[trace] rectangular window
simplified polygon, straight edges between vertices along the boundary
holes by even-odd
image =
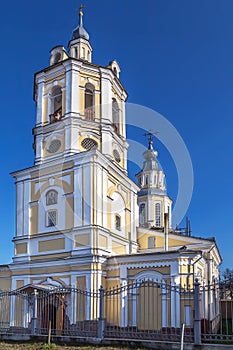
[[[56,226],[57,222],[57,211],[55,210],[51,210],[47,212],[47,220],[46,225],[47,227],[51,227]]]
[[[121,217],[118,215],[116,215],[115,220],[115,229],[120,231],[121,229]]]
[[[82,58],[85,58],[85,48],[82,47]]]

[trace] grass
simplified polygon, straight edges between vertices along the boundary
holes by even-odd
[[[0,350],[52,350],[126,350],[130,348],[126,347],[108,347],[88,346],[75,346],[61,345],[49,344],[51,345],[40,343],[23,343],[19,344],[15,343],[10,343],[0,342]],[[144,350],[140,348],[138,348],[136,349],[139,350]]]

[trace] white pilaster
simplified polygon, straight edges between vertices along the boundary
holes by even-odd
[[[92,201],[92,181],[91,170],[91,166],[84,166],[83,171],[83,180],[82,184],[84,190],[85,189],[82,193],[83,206],[84,214],[83,212],[84,220],[84,225],[90,225],[92,220],[91,219],[92,213],[92,209],[91,205]]]
[[[17,231],[16,235],[18,236],[22,236],[23,234],[23,194],[24,196],[23,189],[23,184],[22,182],[18,182],[16,186],[17,195],[16,208],[16,219]]]
[[[72,109],[71,101],[71,97],[72,81],[72,76],[71,65],[67,65],[66,68],[66,109],[65,113],[71,113]]]
[[[102,198],[103,202],[102,221],[103,227],[107,227],[107,212],[108,208],[107,201],[107,184],[108,178],[107,173],[105,169],[102,169],[102,183],[103,199]]]
[[[81,167],[77,167],[74,171],[74,227],[77,227],[82,225],[82,215],[83,217],[82,208],[82,201],[83,191],[82,184],[83,180],[82,173],[82,169]]]
[[[43,114],[44,96],[44,74],[38,77],[37,86],[37,109],[36,122],[36,126],[42,125],[43,121]]]
[[[108,158],[112,158],[112,136],[108,129],[104,129],[103,127],[102,132],[102,153],[108,157]]]
[[[71,112],[76,113],[76,114],[79,113],[79,72],[76,66],[76,69],[73,68],[72,70],[71,79],[72,79],[71,82]]]
[[[101,83],[102,91],[101,98],[102,96],[101,110],[101,114],[102,120],[106,120],[106,119],[112,122],[112,85],[110,79],[110,75],[102,71],[101,74]]]
[[[31,184],[29,179],[24,182],[24,231],[24,235],[29,235],[30,233],[30,214],[29,216],[30,205],[29,205],[31,193]]]
[[[126,102],[122,101],[122,113],[121,111],[122,115],[122,128],[123,126],[122,133],[123,137],[127,138],[126,137],[126,122],[125,107],[125,103]],[[127,162],[127,157],[126,160]]]
[[[103,186],[107,187],[106,186],[103,182],[103,172],[101,167],[97,165],[94,165],[95,169],[96,185],[96,224],[100,226],[104,225],[103,224],[103,209],[104,201],[106,201],[106,194],[104,197],[103,192]],[[108,215],[106,214],[105,214],[106,216]]]
[[[43,155],[43,135],[37,135],[36,138],[36,159],[34,160],[39,161],[40,161]]]

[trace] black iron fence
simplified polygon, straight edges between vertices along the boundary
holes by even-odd
[[[228,342],[233,342],[233,299],[232,299],[228,289],[227,284],[222,283],[220,284],[215,283],[211,284],[204,284],[200,286],[200,308],[201,326],[202,342],[222,342],[220,343]]]
[[[4,292],[0,293],[0,334],[29,334],[34,336],[48,335],[49,331],[53,337],[75,337],[103,339],[120,339],[160,341],[170,341],[179,342],[182,336],[185,342],[198,344],[209,341],[233,341],[233,300],[225,299],[221,288],[217,284],[207,285],[201,285],[196,281],[193,288],[183,288],[168,283],[148,280],[141,280],[135,282],[108,289],[101,288],[97,291],[90,291],[71,288],[51,288],[43,290],[35,287],[21,291]]]

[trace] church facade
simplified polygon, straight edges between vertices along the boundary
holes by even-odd
[[[47,286],[99,290],[101,285],[106,289],[139,281],[161,281],[170,285],[193,286],[196,277],[201,283],[218,281],[221,258],[214,238],[206,239],[183,234],[172,226],[172,201],[166,193],[165,174],[159,166],[151,137],[147,151],[143,153],[144,160],[141,171],[136,175],[137,184],[127,176],[127,150],[125,105],[127,98],[127,93],[120,80],[120,67],[115,59],[105,67],[92,62],[92,47],[89,40],[89,36],[83,25],[83,14],[80,10],[80,21],[68,46],[68,52],[62,45],[51,49],[50,66],[35,74],[34,95],[37,113],[35,126],[33,130],[35,158],[34,166],[12,173],[16,183],[16,233],[13,239],[14,255],[12,264],[0,266],[0,290],[25,290]],[[171,301],[170,323],[177,328],[185,316],[185,312],[176,312]],[[166,326],[166,317],[161,318],[161,325]],[[136,321],[131,318],[130,322],[133,326]],[[14,323],[13,315],[10,323]]]

